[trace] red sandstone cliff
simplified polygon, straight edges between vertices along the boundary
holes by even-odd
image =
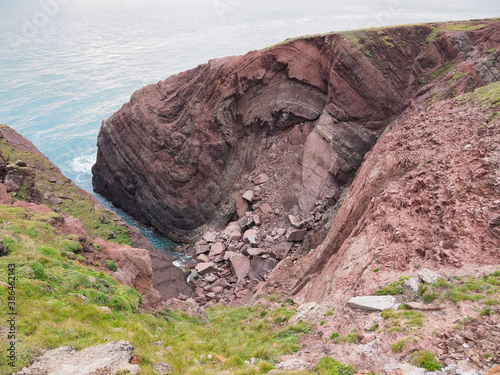
[[[93,170],[95,190],[140,220],[150,223],[172,239],[188,242],[198,240],[207,229],[223,227],[235,214],[235,202],[245,180],[255,167],[259,158],[279,140],[294,132],[301,147],[289,168],[294,168],[291,178],[282,189],[282,204],[285,211],[306,215],[317,200],[351,181],[365,154],[374,144],[386,125],[410,105],[465,92],[498,79],[497,61],[498,53],[488,54],[488,50],[498,45],[498,21],[469,22],[471,31],[455,31],[453,26],[438,24],[395,27],[378,30],[302,38],[243,56],[218,59],[139,90],[132,95],[131,101],[103,123],[98,142],[98,158]],[[443,83],[440,74],[461,61],[464,74],[451,82]]]

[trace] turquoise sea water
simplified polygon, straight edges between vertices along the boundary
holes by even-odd
[[[97,136],[101,120],[108,117],[130,98],[133,91],[205,62],[211,58],[245,53],[250,50],[262,48],[295,36],[367,27],[410,23],[495,17],[500,16],[499,1],[436,1],[370,0],[344,2],[327,0],[296,1],[270,0],[186,0],[182,1],[124,0],[0,0],[0,122],[9,125],[28,138],[71,179],[88,191],[92,190],[90,169],[95,160]],[[147,228],[141,229],[160,248],[169,243]]]

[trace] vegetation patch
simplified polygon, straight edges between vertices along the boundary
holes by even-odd
[[[359,343],[360,339],[358,334],[355,330],[350,333],[345,335],[339,335],[339,333],[335,332],[329,337],[334,340],[334,344],[338,344],[342,342],[347,343]]]
[[[411,338],[406,338],[404,339],[398,340],[398,341],[392,344],[391,345],[392,350],[394,353],[398,353],[401,352],[404,347],[409,343],[410,339]]]
[[[442,365],[438,362],[437,362],[435,354],[431,352],[426,350],[427,351],[416,351],[410,355],[410,361],[414,366],[421,367],[429,371],[437,371],[442,369]]]
[[[320,375],[353,375],[357,372],[354,367],[349,365],[346,365],[330,357],[322,357],[318,363],[315,369],[316,373]]]
[[[389,324],[388,328],[388,332],[407,332],[412,330],[421,328],[423,326],[424,318],[423,313],[413,310],[405,310],[402,304],[399,310],[395,311],[391,309],[387,309],[382,312],[381,315]]]
[[[450,24],[443,25],[433,28],[433,29],[426,39],[426,42],[429,43],[433,42],[442,31],[473,31],[482,29],[488,26],[487,24],[475,24],[453,23],[448,23]]]
[[[375,294],[378,295],[392,295],[403,294],[404,292],[404,282],[410,278],[402,275],[398,280],[393,282],[387,286],[386,287],[375,290]]]
[[[497,271],[479,278],[467,277],[464,279],[460,277],[444,277],[429,285],[422,285],[419,290],[419,294],[423,297],[425,303],[430,303],[436,300],[440,302],[448,300],[454,303],[461,301],[480,301],[486,305],[485,307],[499,304],[500,294],[500,271]]]
[[[361,31],[349,31],[341,33],[357,48],[357,49],[364,53],[367,57],[371,58],[372,57],[371,52],[367,49],[365,45],[366,41],[366,35]]]
[[[102,207],[97,210],[94,206],[94,201],[84,192],[69,180],[56,171],[54,166],[47,158],[15,147],[4,139],[0,139],[0,150],[8,163],[14,163],[18,160],[21,160],[36,168],[35,189],[38,189],[42,195],[46,192],[52,192],[55,196],[64,195],[72,199],[63,199],[63,203],[54,205],[49,200],[43,199],[42,203],[52,208],[57,208],[61,212],[78,218],[82,223],[85,230],[93,237],[100,237],[107,240],[121,244],[131,244],[130,240],[127,233],[127,228],[123,226],[117,226],[113,219],[115,215]],[[14,201],[21,200],[28,200],[28,191],[26,186],[20,186],[20,189],[13,198]],[[61,183],[50,183],[49,177],[56,177],[62,180]],[[34,231],[31,235],[35,235]]]

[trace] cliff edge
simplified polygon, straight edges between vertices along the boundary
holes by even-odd
[[[93,168],[93,184],[96,191],[141,221],[151,224],[171,239],[183,242],[195,242],[209,229],[224,227],[236,214],[236,201],[246,180],[265,155],[276,162],[275,178],[285,181],[280,187],[282,212],[307,215],[319,199],[351,182],[365,154],[375,143],[388,124],[410,106],[463,93],[498,79],[498,52],[487,53],[498,45],[498,21],[486,20],[473,22],[406,26],[305,37],[241,56],[221,58],[143,88],[133,94],[130,101],[103,123],[99,136],[97,161]],[[293,157],[269,152],[280,139],[291,139]],[[460,64],[463,75],[443,83],[442,76]]]

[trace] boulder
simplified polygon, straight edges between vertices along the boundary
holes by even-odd
[[[239,241],[241,239],[242,235],[241,231],[238,227],[238,229],[234,231],[229,234],[229,240],[232,241]]]
[[[210,260],[209,256],[206,254],[199,254],[196,259],[198,262],[203,263],[209,262]]]
[[[250,267],[249,276],[250,280],[259,280],[260,277],[264,278],[269,272],[273,270],[276,265],[276,260],[268,258],[264,258],[260,256],[253,256],[250,262]]]
[[[195,245],[196,255],[205,254],[209,252],[210,250],[210,245],[206,244],[200,244],[198,243]]]
[[[252,203],[252,202],[254,198],[254,194],[252,190],[249,190],[245,192],[242,197],[244,200],[250,203]]]
[[[12,198],[10,194],[8,194],[7,187],[5,184],[1,183],[0,184],[0,204],[10,205],[12,202]]]
[[[269,203],[265,203],[261,205],[259,209],[260,209],[260,210],[263,214],[267,214],[271,212],[272,212],[272,208]]]
[[[239,218],[243,217],[248,210],[249,210],[249,205],[247,201],[241,197],[237,197],[236,200],[236,211]]]
[[[300,145],[302,142],[302,132],[300,128],[298,127],[293,127],[288,136],[288,138],[289,142],[293,145]]]
[[[119,245],[115,243],[110,243],[98,238],[94,242],[100,245],[106,258],[115,262],[118,268],[117,272],[113,272],[113,277],[118,281],[135,289],[143,296],[143,303],[153,307],[160,301],[161,296],[158,290],[154,287],[152,262],[149,250],[133,248],[127,245]]]
[[[223,260],[226,248],[224,244],[222,242],[219,242],[212,244],[210,252],[208,256],[209,260],[213,261],[214,262],[219,262]]]
[[[156,249],[148,249],[151,258],[153,273],[153,286],[161,294],[161,301],[175,297],[180,293],[192,297],[196,296],[191,285],[187,283],[186,278],[182,270],[172,264],[172,263],[164,253]]]
[[[263,248],[251,248],[247,250],[247,251],[250,256],[256,256],[267,253],[265,252],[267,251]]]
[[[272,251],[274,254],[276,259],[281,260],[285,258],[288,254],[293,246],[293,242],[283,241],[273,246]]]
[[[294,228],[299,229],[303,227],[305,223],[300,217],[292,215],[288,215],[288,218],[291,224]]]
[[[158,362],[153,364],[153,369],[157,375],[164,375],[171,374],[173,370],[171,366],[169,364],[160,362]]]
[[[485,375],[500,375],[500,365],[496,365],[498,366],[495,366],[486,371],[485,370]]]
[[[62,347],[47,351],[43,356],[30,366],[25,368],[14,374],[18,375],[63,374],[79,375],[110,374],[114,374],[120,372],[125,372],[133,374],[137,374],[140,369],[138,365],[129,364],[134,348],[128,341],[112,342],[105,344],[87,348],[80,351],[75,351],[71,346]]]
[[[290,242],[299,242],[303,240],[307,232],[306,228],[299,229],[293,228],[289,228],[286,234],[286,240]]]
[[[416,301],[422,298],[419,294],[418,295],[420,283],[420,279],[416,277],[411,278],[404,281],[404,293],[408,300],[411,301]]]
[[[207,242],[212,243],[216,241],[216,233],[212,231],[208,231],[203,235],[203,239]]]
[[[226,261],[230,260],[236,253],[237,252],[231,251],[226,251],[224,255],[224,258],[222,258]]]
[[[4,181],[4,185],[6,186],[7,192],[16,192],[20,190],[19,186],[14,182],[12,181]]]
[[[229,235],[233,232],[241,229],[237,222],[231,222],[224,230],[223,232],[224,234]],[[246,215],[245,214],[244,212],[242,216]]]
[[[2,242],[0,242],[0,257],[3,256],[7,256],[8,254],[8,249],[6,245]]]
[[[354,309],[359,309],[367,311],[382,311],[389,308],[393,307],[396,303],[396,299],[392,296],[361,296],[352,298],[347,302],[348,306]]]
[[[239,281],[244,279],[244,278],[248,276],[250,269],[250,261],[247,257],[242,254],[236,254],[230,258],[230,265],[233,273]]]
[[[254,181],[255,186],[256,185],[260,185],[268,181],[269,179],[269,178],[265,173],[261,173]]]
[[[205,275],[209,273],[212,273],[217,271],[217,267],[215,263],[211,262],[207,262],[203,263],[200,263],[196,265],[196,271],[201,275]]]
[[[423,268],[417,272],[417,275],[423,283],[427,283],[428,284],[432,283],[436,281],[441,277],[443,277],[439,274],[434,272],[427,268]]]
[[[260,226],[262,224],[261,221],[259,214],[256,213],[252,215],[253,223],[254,221],[255,226]]]
[[[243,235],[243,242],[248,243],[253,246],[256,245],[257,245],[256,236],[257,238],[257,230],[253,229],[248,229]]]
[[[100,312],[104,314],[108,314],[109,316],[113,316],[112,311],[109,307],[105,306],[100,306],[96,308],[100,311]]]

